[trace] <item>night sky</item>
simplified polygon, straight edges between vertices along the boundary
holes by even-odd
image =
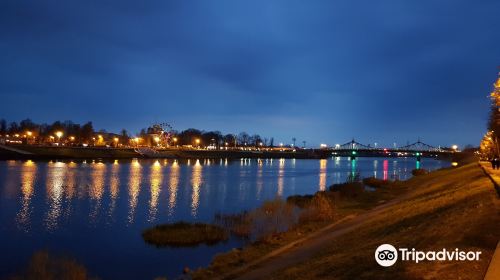
[[[275,138],[275,142],[291,143],[291,138],[296,137],[299,144],[305,139],[309,145],[345,143],[355,137],[358,142],[392,146],[414,142],[419,138],[431,145],[477,144],[485,130],[488,111],[488,95],[496,78],[500,61],[500,0],[465,1],[461,0],[379,1],[296,1],[290,0],[236,1],[59,1],[38,1],[2,0],[0,4],[0,117],[10,121],[30,118],[37,122],[52,122],[56,120],[93,121],[95,127],[115,131],[124,128],[134,132],[155,122],[170,122],[177,131],[191,127],[228,133],[245,131]]]

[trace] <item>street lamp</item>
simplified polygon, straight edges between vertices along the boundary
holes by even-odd
[[[117,137],[114,138],[115,146],[116,148],[118,146],[119,138]]]
[[[55,133],[58,138],[58,142],[60,142],[61,137],[63,136],[63,132],[62,131],[58,131]]]
[[[33,135],[31,131],[27,131],[26,134],[27,135],[26,138],[26,143],[28,144],[30,143],[30,139],[32,136]]]

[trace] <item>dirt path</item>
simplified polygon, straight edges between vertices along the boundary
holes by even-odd
[[[354,230],[382,212],[391,206],[409,197],[413,193],[408,193],[402,196],[382,205],[378,206],[374,209],[354,217],[349,217],[322,229],[304,238],[286,246],[271,252],[261,258],[238,269],[232,271],[228,274],[220,276],[219,279],[236,279],[241,280],[260,279],[264,279],[275,272],[298,263],[306,261],[326,247],[325,244],[342,235]]]

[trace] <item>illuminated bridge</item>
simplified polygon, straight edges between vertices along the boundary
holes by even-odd
[[[417,142],[405,146],[389,148],[379,147],[369,145],[365,145],[357,142],[353,138],[353,140],[344,144],[329,148],[323,149],[323,152],[336,156],[345,156],[353,158],[360,157],[415,157],[419,159],[422,157],[430,157],[434,158],[448,156],[457,151],[455,150],[447,148],[435,147],[424,143],[419,140]]]

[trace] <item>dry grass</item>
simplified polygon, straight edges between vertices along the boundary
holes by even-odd
[[[324,222],[333,221],[336,216],[336,198],[335,194],[328,192],[317,192],[312,198],[305,208],[301,211],[299,219],[299,224],[304,224],[314,222]]]
[[[412,175],[414,176],[418,176],[425,175],[429,173],[428,170],[424,169],[413,169],[412,171]]]
[[[234,235],[254,241],[264,241],[293,227],[298,222],[299,212],[297,207],[278,198],[277,199],[266,201],[258,208],[251,211],[247,211],[237,214],[232,214],[228,215],[218,214],[215,217],[215,224],[219,225],[230,230]]]
[[[7,279],[14,280],[22,279],[25,280],[58,280],[62,279],[81,280],[94,279],[89,277],[86,268],[71,258],[59,257],[54,256],[45,251],[41,251],[33,254],[25,271],[24,271],[17,275],[14,275]]]
[[[145,242],[159,247],[163,247],[167,246],[172,247],[190,247],[202,244],[212,245],[228,239],[228,233],[222,228],[215,225],[198,223],[190,224],[191,223],[178,222],[178,223],[159,225],[143,231],[142,236]]]
[[[362,180],[363,184],[371,187],[378,188],[387,186],[392,183],[392,181],[386,180],[378,179],[374,177],[368,177],[370,178],[365,178]]]

